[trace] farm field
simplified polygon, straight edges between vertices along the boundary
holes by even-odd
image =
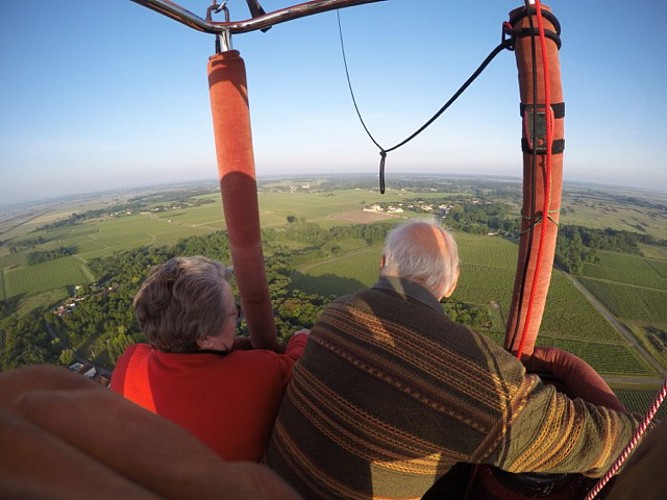
[[[53,289],[64,289],[79,284],[85,283],[89,281],[82,269],[82,263],[74,257],[63,257],[54,261],[46,262],[29,266],[12,269],[3,273],[8,297],[20,295],[28,296]]]
[[[86,220],[76,224],[34,231],[37,227],[63,219],[72,213],[129,200],[130,195],[115,195],[103,201],[90,197],[83,201],[72,201],[35,210],[21,219],[5,219],[0,225],[1,239],[17,245],[10,253],[8,245],[0,246],[0,299],[18,299],[18,313],[56,302],[69,295],[69,287],[95,280],[86,264],[94,259],[141,246],[172,245],[182,238],[208,234],[225,227],[221,201],[218,192],[193,197],[213,202],[176,209],[163,199],[155,204],[168,207],[164,210]],[[622,321],[658,360],[662,356],[647,341],[651,329],[667,329],[667,248],[642,244],[642,256],[599,251],[600,262],[585,264],[582,282],[618,319]],[[603,374],[655,377],[655,373],[573,284],[569,275],[554,269],[538,343],[566,348],[586,359]],[[399,222],[403,219],[416,217],[415,212],[393,215],[363,212],[363,206],[379,202],[399,204],[408,199],[472,195],[428,191],[423,193],[390,189],[383,196],[375,189],[342,189],[325,192],[302,190],[290,192],[261,189],[258,194],[261,227],[280,229],[286,225],[288,216],[318,224],[323,228],[380,221]],[[497,340],[502,339],[516,270],[517,245],[500,237],[457,232],[455,236],[460,249],[462,275],[453,299],[487,309],[493,324],[490,334]],[[358,240],[345,240],[327,244],[327,253],[335,243],[337,256],[302,266],[293,272],[293,286],[304,291],[336,296],[350,293],[376,282],[381,246],[368,247]],[[667,219],[656,210],[627,207],[618,202],[584,198],[574,199],[561,219],[564,224],[581,224],[590,227],[622,229],[667,238]],[[75,255],[27,267],[29,252],[57,250],[62,247],[73,248]],[[280,242],[290,248],[304,248],[303,241]],[[662,359],[663,366],[667,366],[667,353]]]
[[[641,244],[640,242],[639,247],[642,255],[649,259],[663,261],[667,261],[667,248],[651,245]],[[665,272],[660,272],[661,276],[667,280],[667,265],[665,265]]]
[[[600,229],[610,228],[648,234],[658,239],[667,239],[667,215],[664,210],[660,210],[654,207],[642,207],[628,204],[625,198],[614,199],[614,195],[609,195],[601,193],[583,193],[566,191],[563,196],[563,207],[567,208],[562,214],[560,219],[561,223]],[[664,196],[659,198],[659,203],[665,204]]]
[[[298,288],[308,293],[316,293],[326,296],[330,295],[339,296],[353,293],[358,290],[370,286],[377,281],[379,260],[382,253],[382,246],[379,245],[358,251],[336,258],[312,265],[308,265],[298,269],[293,278],[293,285]]]
[[[538,343],[567,349],[585,359],[600,372],[608,375],[629,374],[640,376],[652,376],[654,372],[639,355],[633,352],[629,345],[581,294],[563,272],[554,271]],[[458,233],[456,237],[461,259],[461,276],[458,287],[452,298],[458,300],[488,307],[493,318],[494,304],[500,304],[500,321],[494,325],[494,338],[502,338],[504,334],[504,318],[509,308],[516,264],[517,246],[509,241],[496,237]],[[378,246],[312,265],[302,266],[293,284],[305,291],[326,294],[327,290],[334,295],[348,294],[374,283],[378,275],[378,262],[382,249]]]
[[[579,280],[612,314],[628,328],[639,342],[663,367],[667,367],[667,353],[657,340],[661,334],[666,339],[667,325],[667,260],[660,260],[661,252],[651,252],[652,258],[598,251],[599,263],[594,264],[586,263],[584,267],[584,277]],[[661,251],[661,247],[651,247]]]
[[[656,395],[655,391],[638,391],[616,390],[615,393],[624,404],[629,411],[637,412],[643,414],[645,413],[652,403]],[[667,418],[667,407],[664,403],[657,412],[656,417],[658,420],[663,421]]]
[[[649,323],[667,323],[667,291],[628,285],[616,282],[609,282],[584,278],[580,280],[617,318],[635,321],[643,321]]]
[[[667,273],[667,261],[662,261],[631,255],[602,251],[598,252],[600,264],[584,263],[584,275],[589,278],[593,278],[658,289],[667,290],[667,281],[661,272]]]
[[[57,288],[65,298],[67,290],[62,286],[87,282],[90,273],[85,266],[82,270],[65,263],[59,274],[61,279],[55,279],[56,272],[47,273],[46,279],[39,280],[40,270],[47,267],[32,269],[26,267],[26,255],[33,250],[45,251],[65,247],[74,248],[78,257],[85,263],[95,258],[104,258],[116,252],[143,246],[171,245],[183,238],[210,233],[225,228],[221,199],[218,193],[198,195],[197,199],[212,200],[212,203],[159,212],[150,212],[88,220],[78,224],[35,231],[36,228],[69,216],[76,210],[75,201],[53,206],[50,213],[46,208],[15,229],[17,236],[12,240],[15,245],[33,246],[29,249],[10,254],[7,247],[2,247],[3,252],[0,256],[0,269],[4,269],[6,299],[21,294],[25,297]],[[374,200],[379,198],[378,192],[350,189],[327,193],[305,192],[296,193],[259,192],[260,216],[262,227],[284,227],[288,215],[312,221],[316,220],[324,227],[351,224],[345,219],[357,212],[360,223],[365,218],[371,221],[377,219],[362,211],[362,196]],[[105,202],[90,200],[80,207],[81,211],[98,208],[122,201],[128,197],[114,196]],[[399,200],[408,197],[419,197],[422,193],[402,192],[387,193],[387,200]],[[348,214],[340,219],[331,216],[338,213]],[[41,244],[34,243],[39,237]]]

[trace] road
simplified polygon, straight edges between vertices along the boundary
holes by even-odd
[[[593,296],[591,292],[574,277],[572,275],[566,274],[575,286],[587,299],[596,309],[599,313],[603,315],[610,323],[642,356],[662,377],[667,376],[667,370],[661,366],[639,342],[632,332],[622,325],[606,307]],[[640,383],[640,382],[649,383],[654,379],[650,379],[635,377],[616,377],[614,378],[604,378],[609,382],[613,381],[617,382]],[[662,379],[655,379],[658,385],[662,383]]]
[[[106,376],[111,376],[111,371],[106,368],[91,361],[79,355],[77,351],[73,349],[74,355],[75,360],[80,363],[87,365],[93,366],[99,374]],[[66,345],[64,341],[58,336],[56,334],[48,323],[49,322],[44,322],[47,332],[51,338],[58,341],[64,345]]]

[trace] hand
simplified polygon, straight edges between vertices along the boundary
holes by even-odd
[[[533,355],[522,357],[522,361],[526,369],[534,373],[545,373],[553,376],[565,385],[574,398],[579,397],[591,403],[622,412],[627,410],[601,376],[584,360],[564,350],[552,347],[535,347]]]

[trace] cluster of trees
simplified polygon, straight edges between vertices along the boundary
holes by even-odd
[[[6,320],[0,330],[0,364],[2,371],[28,364],[41,363],[58,363],[62,348],[60,342],[49,335],[43,315],[40,311],[35,311],[22,317],[12,316]]]
[[[8,247],[11,254],[14,254],[34,247],[38,245],[43,244],[49,241],[42,236],[31,238],[26,238],[16,241],[9,243]],[[0,245],[4,243],[0,242]]]
[[[596,250],[614,251],[622,253],[641,254],[639,243],[661,246],[667,246],[667,240],[658,240],[648,235],[625,231],[621,231],[610,229],[596,229],[571,225],[562,225],[559,229],[555,260],[557,265],[571,274],[582,274],[585,262],[596,263],[600,260]]]
[[[648,327],[647,330],[649,339],[653,344],[658,351],[664,354],[667,354],[667,331],[662,330],[655,327]]]
[[[80,213],[73,213],[70,217],[37,227],[34,231],[40,231],[62,227],[66,227],[78,224],[86,220],[98,218],[110,215],[117,212],[124,212],[138,210],[142,208],[143,204],[138,202],[132,202],[134,203],[118,204],[105,208],[91,210]]]
[[[465,201],[454,204],[447,214],[447,223],[451,228],[474,234],[486,234],[489,232],[495,232],[502,235],[510,237],[516,237],[519,232],[519,218],[513,213],[513,209],[509,206],[501,203],[491,202],[483,202]]]
[[[52,250],[29,252],[26,259],[28,265],[32,265],[52,260],[71,255],[75,255],[77,252],[77,246],[70,246],[68,247],[62,246]]]
[[[383,242],[388,232],[390,231],[394,224],[389,223],[363,224],[348,226],[336,226],[329,228],[324,228],[315,223],[307,222],[300,220],[288,224],[283,231],[279,232],[275,230],[270,229],[263,232],[263,238],[268,242],[272,242],[284,237],[291,241],[316,245],[321,247],[333,242],[350,239],[358,240],[362,240],[369,246],[375,245]]]
[[[476,331],[483,331],[492,327],[492,320],[488,308],[462,302],[450,299],[444,303],[444,308],[447,314],[452,321],[464,324],[469,326]]]

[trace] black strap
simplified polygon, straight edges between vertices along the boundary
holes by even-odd
[[[513,25],[530,14],[531,16],[536,14],[537,12],[535,7],[530,7],[527,11],[524,7],[524,9],[520,9],[514,12],[510,17],[509,22]],[[542,9],[541,11],[542,17],[546,19],[553,25],[557,35],[561,35],[561,27],[560,23],[556,17],[552,12]]]
[[[555,139],[552,143],[552,154],[563,154],[565,147],[565,139]],[[522,152],[532,154],[533,152],[528,142],[525,138],[521,138],[521,146]],[[542,155],[546,154],[546,148],[538,148],[536,154]]]
[[[553,118],[557,119],[561,119],[565,117],[565,102],[560,102],[558,103],[551,103],[551,107],[553,111]],[[523,118],[526,111],[528,108],[531,112],[534,105],[530,104],[520,103],[520,116]],[[538,109],[540,106],[544,107],[544,105],[538,105]]]
[[[524,37],[528,36],[533,37],[539,36],[539,30],[533,27],[531,22],[531,28],[516,29],[511,27],[527,16],[529,11],[531,16],[536,14],[536,8],[532,6],[529,10],[523,9],[520,10],[510,17],[509,26],[504,25],[503,36],[508,35],[511,37],[511,46],[515,47],[515,39],[518,37]],[[559,21],[551,12],[542,9],[542,16],[548,20],[554,26],[555,32],[544,28],[544,35],[555,43],[558,49],[560,50],[562,43],[560,38],[561,28]]]

